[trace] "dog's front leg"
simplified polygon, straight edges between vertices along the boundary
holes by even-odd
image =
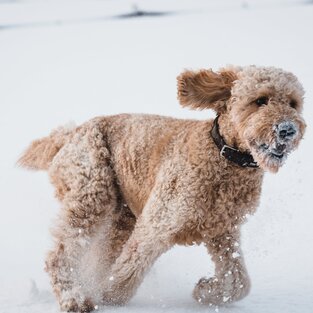
[[[104,285],[103,303],[107,305],[122,305],[128,302],[135,293],[146,273],[151,267],[155,260],[171,246],[171,238],[164,236],[160,236],[164,230],[159,228],[155,228],[144,219],[140,217],[131,236],[124,246],[121,254],[117,259],[112,268],[111,273]]]
[[[134,294],[142,281],[146,273],[151,267],[154,262],[159,256],[170,248],[174,243],[174,237],[177,230],[177,211],[172,200],[172,197],[165,193],[164,189],[165,185],[152,194],[142,213],[138,218],[133,232],[128,240],[125,244],[120,255],[112,266],[110,275],[104,283],[102,287],[103,293],[103,303],[111,305],[121,305],[127,303]]]
[[[241,299],[247,295],[250,288],[250,281],[245,266],[241,250],[240,251],[239,234],[237,233],[229,233],[207,241],[205,244],[215,264],[215,276],[208,279],[204,278],[200,279],[195,288],[193,294],[194,297],[199,303],[213,305],[220,305],[230,303]]]

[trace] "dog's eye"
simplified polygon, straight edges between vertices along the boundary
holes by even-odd
[[[259,106],[267,105],[269,100],[269,98],[265,96],[259,98],[254,102]]]
[[[291,100],[289,104],[290,104],[291,107],[295,109],[297,106],[297,102],[295,100]]]

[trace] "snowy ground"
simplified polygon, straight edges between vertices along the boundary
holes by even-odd
[[[135,1],[117,0],[24,0],[0,0],[0,138],[1,145],[0,180],[1,199],[0,238],[0,313],[58,313],[58,307],[51,292],[47,274],[43,271],[45,254],[51,245],[49,227],[59,208],[45,173],[32,173],[16,168],[14,164],[20,153],[31,140],[47,134],[54,127],[73,120],[80,123],[94,116],[124,112],[142,112],[203,119],[213,116],[212,112],[193,112],[180,108],[176,100],[176,76],[184,68],[219,67],[229,63],[243,65],[251,64],[279,66],[294,72],[299,77],[307,91],[304,115],[308,124],[308,130],[299,150],[292,155],[283,169],[276,175],[266,175],[261,204],[256,214],[243,229],[244,253],[253,284],[251,294],[241,302],[225,308],[211,308],[199,307],[190,296],[194,284],[201,276],[212,275],[212,265],[203,247],[175,248],[160,258],[130,304],[123,308],[105,308],[102,312],[204,312],[251,313],[313,313],[313,209],[311,203],[313,166],[312,162],[313,84],[312,47],[313,7],[308,1],[270,0],[139,0]],[[126,19],[117,19],[118,15],[130,12],[134,1],[139,9],[168,13],[163,16]]]

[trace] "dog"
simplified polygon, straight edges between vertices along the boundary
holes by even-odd
[[[306,126],[301,114],[302,110],[304,91],[298,80],[293,74],[277,68],[251,66],[241,67],[229,66],[216,72],[206,69],[198,71],[185,71],[177,77],[178,99],[183,107],[194,109],[212,109],[218,114],[214,120],[184,120],[154,115],[126,114],[111,116],[97,117],[77,127],[72,128],[60,127],[44,138],[34,141],[17,162],[24,167],[36,170],[47,170],[62,207],[53,234],[55,246],[46,259],[46,269],[50,276],[53,289],[62,310],[84,312],[91,311],[99,305],[121,305],[127,303],[135,293],[147,272],[157,258],[176,244],[185,245],[204,244],[215,265],[215,274],[210,278],[201,278],[193,290],[193,296],[199,303],[209,305],[221,305],[240,300],[247,295],[250,289],[250,282],[240,245],[240,228],[248,214],[252,214],[257,208],[261,192],[262,179],[265,171],[276,172],[283,164],[290,152],[296,148],[303,137]]]

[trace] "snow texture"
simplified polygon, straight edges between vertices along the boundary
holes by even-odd
[[[190,298],[193,287],[200,277],[213,275],[213,267],[204,247],[174,248],[158,260],[136,295],[127,307],[113,308],[96,307],[98,311],[123,313],[158,312],[313,313],[313,229],[312,225],[313,213],[311,201],[313,165],[312,161],[313,87],[312,54],[313,5],[311,1],[281,0],[144,0],[133,1],[95,0],[22,0],[16,1],[0,0],[0,139],[1,144],[0,175],[1,204],[0,235],[0,313],[55,313],[59,311],[46,274],[43,269],[45,255],[52,243],[48,232],[59,206],[53,195],[53,190],[44,172],[32,173],[17,168],[14,163],[30,141],[48,134],[51,129],[73,120],[78,124],[94,116],[128,112],[154,113],[173,116],[204,119],[213,116],[212,111],[194,112],[180,108],[176,99],[176,76],[185,68],[221,67],[227,64],[244,65],[252,64],[281,67],[296,74],[306,89],[304,114],[308,127],[305,137],[298,150],[292,154],[278,175],[266,174],[261,204],[257,212],[243,228],[243,251],[252,282],[252,289],[249,296],[240,302],[226,307],[203,307]]]

